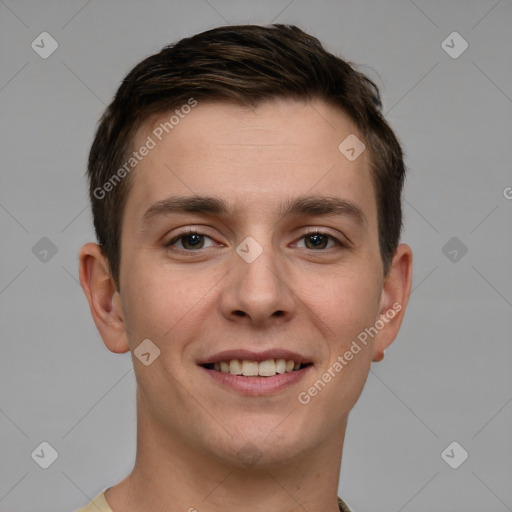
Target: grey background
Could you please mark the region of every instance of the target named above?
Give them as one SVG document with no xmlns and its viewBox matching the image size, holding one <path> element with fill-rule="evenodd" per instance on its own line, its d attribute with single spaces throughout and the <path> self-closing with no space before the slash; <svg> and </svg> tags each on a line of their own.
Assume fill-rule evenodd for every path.
<svg viewBox="0 0 512 512">
<path fill-rule="evenodd" d="M 1 157 L 0 224 L 2 236 L 0 287 L 1 345 L 0 382 L 0 511 L 64 512 L 80 508 L 104 488 L 118 482 L 131 470 L 135 452 L 135 381 L 129 356 L 108 353 L 96 330 L 77 277 L 79 247 L 94 239 L 84 172 L 96 121 L 126 73 L 140 60 L 179 38 L 226 23 L 294 23 L 321 39 L 328 49 L 361 66 L 381 87 L 388 119 L 404 145 L 409 172 L 405 193 L 405 230 L 402 238 L 414 249 L 414 289 L 402 330 L 381 364 L 373 364 L 366 387 L 348 422 L 339 493 L 356 512 L 503 512 L 512 509 L 512 345 L 512 199 L 512 172 L 512 2 L 508 0 L 438 1 L 414 0 L 331 1 L 283 0 L 254 2 L 221 0 L 159 1 L 0 1 L 0 151 Z M 37 466 L 30 454 L 44 440 L 56 449 L 59 457 L 47 470 Z M 48 59 L 42 59 L 30 46 L 42 31 L 48 31 L 60 46 Z M 440 453 L 455 440 L 470 454 L 457 470 L 447 465 Z M 454 60 L 440 45 L 455 30 L 470 44 L 464 53 Z M 49 238 L 58 251 L 40 260 L 46 243 Z M 442 250 L 451 237 L 458 237 L 455 246 Z M 461 257 L 462 242 L 469 251 Z"/>
</svg>

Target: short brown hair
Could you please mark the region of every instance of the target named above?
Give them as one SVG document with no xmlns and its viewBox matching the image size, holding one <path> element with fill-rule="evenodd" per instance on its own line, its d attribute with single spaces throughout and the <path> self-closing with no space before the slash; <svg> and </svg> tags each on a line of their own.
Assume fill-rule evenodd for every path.
<svg viewBox="0 0 512 512">
<path fill-rule="evenodd" d="M 113 279 L 119 288 L 121 225 L 131 174 L 108 187 L 108 194 L 103 187 L 128 158 L 135 133 L 144 121 L 154 114 L 166 113 L 185 104 L 192 98 L 198 101 L 226 101 L 252 107 L 265 100 L 282 97 L 304 100 L 317 98 L 341 110 L 350 117 L 360 131 L 370 155 L 372 177 L 377 203 L 380 251 L 386 276 L 399 241 L 402 225 L 401 195 L 405 174 L 402 150 L 396 136 L 381 114 L 382 105 L 378 88 L 374 82 L 356 69 L 354 65 L 326 51 L 318 40 L 295 26 L 276 24 L 266 27 L 254 25 L 226 26 L 206 31 L 165 47 L 158 53 L 143 60 L 129 72 L 101 118 L 89 155 L 88 170 L 93 217 L 98 242 L 109 263 Z"/>
</svg>

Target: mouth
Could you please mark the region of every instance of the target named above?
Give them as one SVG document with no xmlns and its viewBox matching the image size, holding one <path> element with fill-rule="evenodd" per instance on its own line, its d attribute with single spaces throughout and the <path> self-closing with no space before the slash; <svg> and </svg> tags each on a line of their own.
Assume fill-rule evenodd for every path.
<svg viewBox="0 0 512 512">
<path fill-rule="evenodd" d="M 299 371 L 304 368 L 312 365 L 312 363 L 301 363 L 291 359 L 277 358 L 279 359 L 267 359 L 260 362 L 248 359 L 234 359 L 211 363 L 202 364 L 201 366 L 207 369 L 223 373 L 228 373 L 235 376 L 252 377 L 272 377 L 281 374 Z"/>
<path fill-rule="evenodd" d="M 291 351 L 278 349 L 273 349 L 260 352 L 245 350 L 232 350 L 222 352 L 203 360 L 196 362 L 199 366 L 212 380 L 223 388 L 247 396 L 266 396 L 277 393 L 297 384 L 307 376 L 314 364 L 313 360 Z"/>
</svg>

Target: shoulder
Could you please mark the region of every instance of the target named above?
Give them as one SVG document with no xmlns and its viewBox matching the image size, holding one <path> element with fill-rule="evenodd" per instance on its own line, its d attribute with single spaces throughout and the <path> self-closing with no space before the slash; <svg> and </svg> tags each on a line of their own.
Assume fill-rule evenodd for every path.
<svg viewBox="0 0 512 512">
<path fill-rule="evenodd" d="M 104 494 L 107 489 L 104 489 L 101 493 L 96 496 L 89 504 L 82 508 L 74 512 L 112 512 L 110 507 L 106 501 Z"/>
<path fill-rule="evenodd" d="M 339 496 L 338 498 L 338 504 L 340 512 L 353 512 L 347 505 Z"/>
</svg>

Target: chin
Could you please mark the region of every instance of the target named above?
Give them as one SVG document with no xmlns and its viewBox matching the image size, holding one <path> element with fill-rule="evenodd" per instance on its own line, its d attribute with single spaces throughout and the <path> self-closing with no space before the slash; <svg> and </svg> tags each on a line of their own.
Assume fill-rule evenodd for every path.
<svg viewBox="0 0 512 512">
<path fill-rule="evenodd" d="M 240 468 L 265 469 L 292 462 L 311 447 L 305 444 L 304 439 L 312 440 L 311 432 L 306 436 L 297 431 L 282 433 L 278 433 L 267 426 L 259 428 L 253 424 L 252 428 L 241 431 L 226 440 L 225 450 L 220 450 L 216 447 L 216 455 L 224 460 L 229 464 Z M 274 428 L 277 423 L 273 422 Z"/>
</svg>

